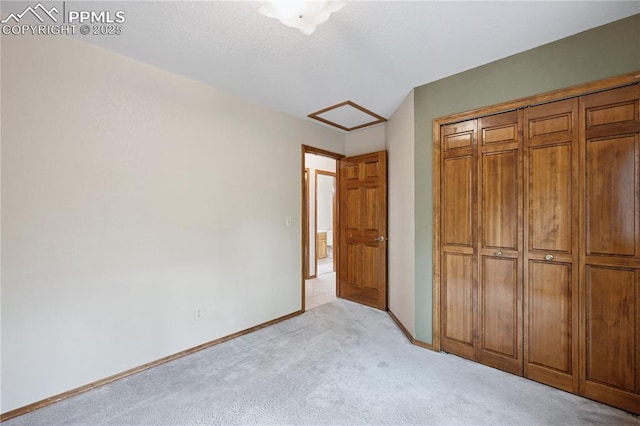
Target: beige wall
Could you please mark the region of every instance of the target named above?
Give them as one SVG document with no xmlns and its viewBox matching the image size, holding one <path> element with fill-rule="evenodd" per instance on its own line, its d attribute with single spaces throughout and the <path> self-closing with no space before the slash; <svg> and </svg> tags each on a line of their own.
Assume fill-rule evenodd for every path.
<svg viewBox="0 0 640 426">
<path fill-rule="evenodd" d="M 411 334 L 415 334 L 415 229 L 414 205 L 415 191 L 414 176 L 414 96 L 412 90 L 391 117 L 386 125 L 386 148 L 388 152 L 388 191 L 389 195 L 388 206 L 389 235 L 388 250 L 388 266 L 389 308 L 403 324 Z"/>
<path fill-rule="evenodd" d="M 13 37 L 2 38 L 2 293 L 2 403 L 0 411 L 5 412 L 301 309 L 301 238 L 300 157 L 301 143 L 344 153 L 344 134 L 274 111 L 201 84 L 63 36 Z M 202 309 L 202 320 L 194 321 L 195 308 Z M 291 227 L 284 226 L 287 215 L 294 219 Z"/>
<path fill-rule="evenodd" d="M 345 156 L 352 156 L 374 152 L 380 151 L 385 149 L 386 127 L 385 123 L 376 126 L 353 131 L 345 134 Z"/>
</svg>

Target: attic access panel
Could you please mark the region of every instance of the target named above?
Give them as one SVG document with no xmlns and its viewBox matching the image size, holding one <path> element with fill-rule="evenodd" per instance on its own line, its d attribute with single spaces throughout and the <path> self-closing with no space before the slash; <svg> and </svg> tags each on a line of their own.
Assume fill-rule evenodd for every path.
<svg viewBox="0 0 640 426">
<path fill-rule="evenodd" d="M 338 128 L 345 131 L 351 131 L 382 123 L 388 121 L 385 118 L 351 101 L 346 101 L 315 112 L 308 115 L 308 117 Z"/>
</svg>

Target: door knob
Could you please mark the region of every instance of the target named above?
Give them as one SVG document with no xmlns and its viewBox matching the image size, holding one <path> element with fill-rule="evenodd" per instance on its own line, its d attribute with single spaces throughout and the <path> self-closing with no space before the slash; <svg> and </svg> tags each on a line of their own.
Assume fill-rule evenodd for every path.
<svg viewBox="0 0 640 426">
<path fill-rule="evenodd" d="M 378 237 L 373 240 L 376 241 L 381 242 L 385 241 L 385 237 L 381 236 Z"/>
<path fill-rule="evenodd" d="M 494 253 L 496 254 L 494 255 L 499 257 L 503 255 L 503 252 L 500 250 L 498 250 Z"/>
<path fill-rule="evenodd" d="M 547 254 L 545 257 L 545 260 L 550 261 L 552 261 L 554 258 L 555 257 L 551 254 Z"/>
</svg>

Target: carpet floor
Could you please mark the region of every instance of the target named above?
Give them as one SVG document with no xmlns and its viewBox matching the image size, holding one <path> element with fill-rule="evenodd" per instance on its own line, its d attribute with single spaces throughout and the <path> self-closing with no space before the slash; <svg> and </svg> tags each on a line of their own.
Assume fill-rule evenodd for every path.
<svg viewBox="0 0 640 426">
<path fill-rule="evenodd" d="M 305 314 L 113 383 L 6 422 L 2 426 L 35 425 L 199 425 L 222 424 L 400 424 L 504 425 L 583 425 L 587 424 L 640 425 L 640 418 L 623 411 L 450 355 L 430 351 L 411 345 L 386 313 L 339 299 L 311 310 Z"/>
</svg>

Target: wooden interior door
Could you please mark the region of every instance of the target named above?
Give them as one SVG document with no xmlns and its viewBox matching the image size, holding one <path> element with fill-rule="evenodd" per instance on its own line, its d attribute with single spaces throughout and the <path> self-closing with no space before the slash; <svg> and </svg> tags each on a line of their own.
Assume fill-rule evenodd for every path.
<svg viewBox="0 0 640 426">
<path fill-rule="evenodd" d="M 479 227 L 478 292 L 478 362 L 516 374 L 522 375 L 522 275 L 521 271 L 522 257 L 522 191 L 520 111 L 513 111 L 478 119 L 478 139 L 479 212 L 478 223 Z"/>
<path fill-rule="evenodd" d="M 356 302 L 384 310 L 387 310 L 387 158 L 386 151 L 379 152 L 340 159 L 339 164 L 339 231 L 340 235 L 339 240 L 338 296 Z"/>
<path fill-rule="evenodd" d="M 525 112 L 524 139 L 525 210 L 524 221 L 524 376 L 571 392 L 578 393 L 578 244 L 578 197 L 578 98 L 528 108 Z"/>
<path fill-rule="evenodd" d="M 640 87 L 636 85 L 584 97 L 580 113 L 585 133 L 580 142 L 581 188 L 584 192 L 580 223 L 581 237 L 580 264 L 582 275 L 580 286 L 580 322 L 583 327 L 580 334 L 580 394 L 640 414 Z"/>
<path fill-rule="evenodd" d="M 476 360 L 477 314 L 477 254 L 476 250 L 477 228 L 477 200 L 476 119 L 463 122 L 442 126 L 441 133 L 441 150 L 442 154 L 440 215 L 442 219 L 441 236 L 441 275 L 442 279 L 441 314 L 441 350 L 469 359 Z"/>
</svg>

